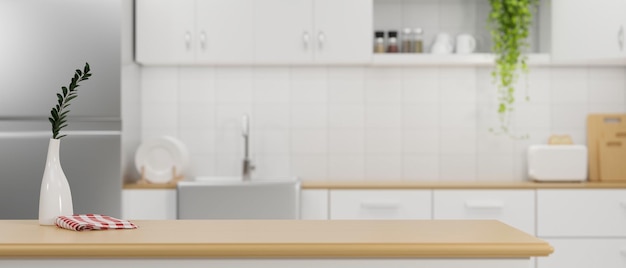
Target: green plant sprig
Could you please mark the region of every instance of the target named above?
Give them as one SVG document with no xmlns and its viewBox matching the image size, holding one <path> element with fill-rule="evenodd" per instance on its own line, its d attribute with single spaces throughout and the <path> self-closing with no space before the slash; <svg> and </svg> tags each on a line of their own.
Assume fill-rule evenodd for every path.
<svg viewBox="0 0 626 268">
<path fill-rule="evenodd" d="M 57 93 L 58 103 L 52 108 L 51 113 L 51 117 L 48 118 L 52 126 L 53 139 L 61 139 L 67 135 L 59 135 L 61 129 L 67 126 L 67 114 L 71 111 L 67 108 L 70 106 L 70 101 L 76 98 L 77 96 L 79 84 L 77 83 L 87 80 L 91 77 L 90 68 L 89 64 L 85 62 L 85 65 L 82 71 L 80 69 L 76 69 L 74 74 L 68 87 L 63 86 L 61 89 L 61 93 Z"/>
<path fill-rule="evenodd" d="M 492 73 L 497 88 L 498 112 L 500 123 L 499 129 L 495 130 L 492 127 L 491 131 L 497 134 L 504 134 L 514 137 L 518 137 L 511 133 L 511 119 L 515 101 L 515 89 L 514 85 L 518 79 L 518 74 L 520 70 L 526 74 L 528 73 L 527 58 L 523 51 L 530 47 L 528 39 L 532 17 L 531 9 L 538 7 L 538 0 L 489 0 L 492 8 L 488 20 L 491 32 L 493 43 L 493 51 L 496 55 L 495 67 Z"/>
</svg>

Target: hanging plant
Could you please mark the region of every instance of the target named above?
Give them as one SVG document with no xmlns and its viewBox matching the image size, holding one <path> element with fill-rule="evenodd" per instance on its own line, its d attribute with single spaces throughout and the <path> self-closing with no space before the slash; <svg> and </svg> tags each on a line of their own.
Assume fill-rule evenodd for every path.
<svg viewBox="0 0 626 268">
<path fill-rule="evenodd" d="M 515 96 L 515 84 L 518 78 L 520 71 L 528 73 L 527 58 L 524 52 L 529 46 L 528 38 L 532 17 L 531 9 L 538 5 L 538 0 L 490 0 L 491 8 L 488 21 L 493 42 L 493 47 L 492 49 L 495 54 L 495 67 L 492 73 L 497 88 L 498 112 L 500 124 L 499 128 L 493 128 L 489 130 L 494 133 L 507 135 L 511 137 L 520 138 L 511 132 L 511 118 L 514 110 Z"/>
</svg>

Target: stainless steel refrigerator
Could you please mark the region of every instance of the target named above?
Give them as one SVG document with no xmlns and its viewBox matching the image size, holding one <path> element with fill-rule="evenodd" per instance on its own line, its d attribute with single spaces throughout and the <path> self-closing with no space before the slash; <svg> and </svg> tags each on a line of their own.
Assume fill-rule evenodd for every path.
<svg viewBox="0 0 626 268">
<path fill-rule="evenodd" d="M 117 217 L 121 217 L 121 163 L 120 70 L 121 0 L 0 0 L 0 219 L 37 219 L 39 192 L 45 163 L 48 143 L 52 132 L 47 118 L 57 99 L 56 94 L 62 86 L 67 86 L 75 69 L 82 68 L 86 61 L 90 63 L 93 76 L 87 81 L 81 82 L 77 98 L 72 101 L 68 118 L 69 126 L 62 131 L 68 136 L 61 139 L 60 156 L 61 163 L 70 185 L 75 213 L 99 213 Z"/>
</svg>

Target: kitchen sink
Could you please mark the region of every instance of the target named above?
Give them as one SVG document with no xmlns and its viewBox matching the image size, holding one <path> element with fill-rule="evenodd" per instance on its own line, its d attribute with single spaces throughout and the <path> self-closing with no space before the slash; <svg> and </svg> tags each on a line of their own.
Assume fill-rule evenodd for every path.
<svg viewBox="0 0 626 268">
<path fill-rule="evenodd" d="M 240 177 L 201 177 L 193 181 L 178 182 L 177 191 L 178 219 L 299 219 L 300 183 L 298 179 L 270 179 L 242 181 Z"/>
</svg>

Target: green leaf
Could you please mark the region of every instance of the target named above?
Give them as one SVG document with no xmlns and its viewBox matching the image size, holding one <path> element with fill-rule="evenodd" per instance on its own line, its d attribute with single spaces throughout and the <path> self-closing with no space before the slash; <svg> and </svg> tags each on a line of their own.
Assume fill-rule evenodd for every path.
<svg viewBox="0 0 626 268">
<path fill-rule="evenodd" d="M 59 119 L 57 111 L 54 109 L 52 109 L 51 112 L 52 117 L 54 120 L 58 120 Z"/>
<path fill-rule="evenodd" d="M 76 95 L 72 95 L 74 96 L 69 96 L 66 100 L 66 102 L 68 102 L 76 98 L 78 96 Z"/>
<path fill-rule="evenodd" d="M 57 93 L 57 104 L 52 108 L 50 114 L 52 115 L 48 119 L 52 126 L 53 138 L 58 139 L 65 137 L 67 135 L 59 135 L 60 130 L 68 126 L 66 118 L 71 110 L 67 109 L 70 105 L 70 101 L 77 97 L 77 88 L 81 85 L 77 84 L 81 81 L 86 80 L 91 76 L 90 71 L 90 67 L 88 63 L 86 63 L 83 71 L 76 69 L 74 74 L 67 88 L 64 85 L 61 89 L 61 93 Z"/>
</svg>

